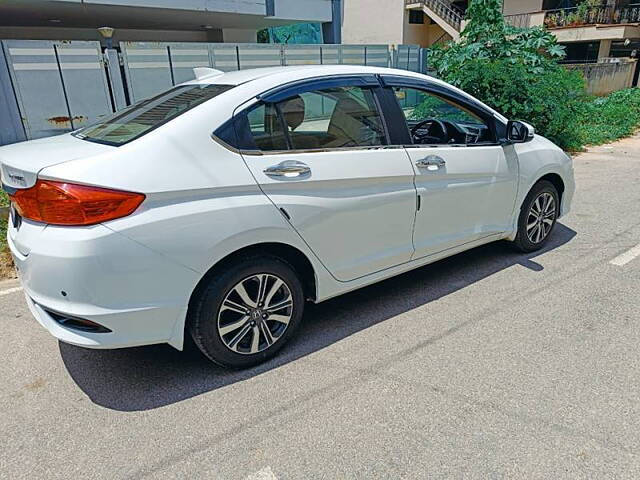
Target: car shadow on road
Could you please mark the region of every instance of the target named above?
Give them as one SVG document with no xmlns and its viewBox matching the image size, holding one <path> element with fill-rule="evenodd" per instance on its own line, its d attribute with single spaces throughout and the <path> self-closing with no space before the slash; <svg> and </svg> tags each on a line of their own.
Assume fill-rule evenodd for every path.
<svg viewBox="0 0 640 480">
<path fill-rule="evenodd" d="M 562 224 L 557 224 L 554 234 L 545 248 L 533 254 L 518 254 L 503 242 L 488 244 L 317 305 L 309 305 L 299 332 L 277 357 L 262 365 L 244 371 L 229 371 L 213 365 L 195 350 L 180 352 L 167 345 L 159 345 L 118 350 L 90 350 L 59 342 L 62 359 L 69 374 L 83 392 L 95 403 L 104 407 L 121 411 L 137 411 L 153 409 L 178 402 L 256 376 L 326 347 L 353 334 L 410 310 L 422 306 L 470 285 L 509 267 L 520 264 L 535 272 L 542 270 L 543 266 L 535 262 L 533 258 L 568 243 L 577 233 Z"/>
</svg>

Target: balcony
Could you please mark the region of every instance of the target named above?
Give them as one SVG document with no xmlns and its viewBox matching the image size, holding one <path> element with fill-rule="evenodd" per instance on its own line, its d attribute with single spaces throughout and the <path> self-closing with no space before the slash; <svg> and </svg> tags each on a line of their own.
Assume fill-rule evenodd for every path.
<svg viewBox="0 0 640 480">
<path fill-rule="evenodd" d="M 640 6 L 634 6 L 621 8 L 613 7 L 598 7 L 592 8 L 585 12 L 579 11 L 579 8 L 571 8 L 555 10 L 549 10 L 545 12 L 544 21 L 544 25 L 549 29 L 598 25 L 619 25 L 640 23 Z"/>
<path fill-rule="evenodd" d="M 439 24 L 438 20 L 444 21 L 449 26 L 453 28 L 456 32 L 460 32 L 462 23 L 464 17 L 464 13 L 460 8 L 453 4 L 451 0 L 405 0 L 405 7 L 409 9 L 420 8 L 425 9 L 428 13 L 435 14 L 434 16 L 439 18 L 432 18 Z"/>
</svg>

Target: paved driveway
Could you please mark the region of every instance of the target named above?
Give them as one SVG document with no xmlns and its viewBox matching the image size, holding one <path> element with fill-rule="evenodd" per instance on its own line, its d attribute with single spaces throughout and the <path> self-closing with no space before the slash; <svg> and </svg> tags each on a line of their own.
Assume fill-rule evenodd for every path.
<svg viewBox="0 0 640 480">
<path fill-rule="evenodd" d="M 501 244 L 486 246 L 311 308 L 301 333 L 280 357 L 261 367 L 245 372 L 227 372 L 211 366 L 197 355 L 182 354 L 165 345 L 116 351 L 92 351 L 57 343 L 29 316 L 20 292 L 7 282 L 0 287 L 0 478 L 164 478 L 257 479 L 477 477 L 481 478 L 640 477 L 640 259 L 622 255 L 640 242 L 640 138 L 593 150 L 575 161 L 578 186 L 574 209 L 558 228 L 548 249 L 537 255 L 517 255 Z"/>
</svg>

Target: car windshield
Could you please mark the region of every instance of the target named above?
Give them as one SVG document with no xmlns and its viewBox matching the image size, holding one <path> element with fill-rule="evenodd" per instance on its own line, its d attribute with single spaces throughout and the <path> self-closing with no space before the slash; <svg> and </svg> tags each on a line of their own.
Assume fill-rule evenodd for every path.
<svg viewBox="0 0 640 480">
<path fill-rule="evenodd" d="M 179 86 L 136 104 L 123 111 L 117 113 L 105 120 L 75 132 L 75 136 L 81 139 L 109 145 L 118 146 L 134 140 L 194 107 L 231 89 L 234 85 L 201 85 L 195 84 Z"/>
</svg>

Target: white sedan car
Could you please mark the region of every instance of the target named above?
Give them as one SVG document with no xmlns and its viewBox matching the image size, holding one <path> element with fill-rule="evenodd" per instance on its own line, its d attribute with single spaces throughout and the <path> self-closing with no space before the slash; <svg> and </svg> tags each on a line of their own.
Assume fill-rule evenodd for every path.
<svg viewBox="0 0 640 480">
<path fill-rule="evenodd" d="M 60 341 L 91 348 L 115 348 L 164 342 L 181 349 L 188 334 L 210 360 L 228 367 L 248 367 L 273 356 L 297 331 L 306 302 L 322 301 L 488 242 L 507 239 L 525 253 L 542 248 L 559 217 L 569 210 L 575 187 L 571 158 L 524 123 L 510 120 L 456 88 L 430 77 L 406 71 L 360 66 L 309 66 L 258 69 L 225 73 L 210 69 L 196 69 L 196 79 L 141 102 L 97 124 L 72 133 L 0 148 L 1 180 L 13 203 L 8 240 L 33 316 Z"/>
</svg>

